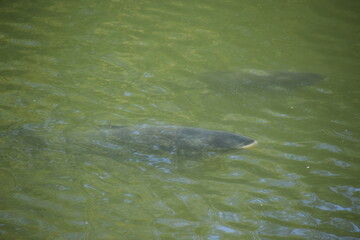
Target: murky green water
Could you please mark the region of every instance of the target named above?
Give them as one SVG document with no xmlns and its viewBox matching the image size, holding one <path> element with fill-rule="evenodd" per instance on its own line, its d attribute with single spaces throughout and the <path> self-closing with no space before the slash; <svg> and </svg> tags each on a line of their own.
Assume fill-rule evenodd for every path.
<svg viewBox="0 0 360 240">
<path fill-rule="evenodd" d="M 360 109 L 359 90 L 359 40 L 360 4 L 356 1 L 234 1 L 100 1 L 85 0 L 81 1 L 1 1 L 0 13 L 0 239 L 7 239 L 318 239 L 358 239 L 360 233 L 359 134 Z M 139 124 L 188 126 L 234 132 L 258 140 L 256 148 L 237 152 L 194 158 L 179 158 L 138 152 L 123 154 L 112 145 L 112 152 L 82 146 L 81 139 L 88 141 L 81 133 L 108 124 L 115 125 L 132 125 Z M 306 72 L 322 74 L 326 79 L 310 85 L 296 88 L 268 85 L 242 88 L 235 83 L 242 68 L 249 72 L 276 71 Z M 79 136 L 79 142 L 69 142 L 69 136 Z"/>
</svg>

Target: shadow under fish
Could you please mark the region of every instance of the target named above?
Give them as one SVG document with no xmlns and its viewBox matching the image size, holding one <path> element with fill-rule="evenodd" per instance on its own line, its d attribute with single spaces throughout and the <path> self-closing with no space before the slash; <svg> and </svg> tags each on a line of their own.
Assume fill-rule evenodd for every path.
<svg viewBox="0 0 360 240">
<path fill-rule="evenodd" d="M 232 94 L 237 94 L 242 92 L 242 90 L 260 90 L 273 91 L 285 93 L 295 89 L 297 89 L 313 85 L 319 82 L 325 78 L 325 76 L 319 74 L 303 72 L 276 72 L 278 71 L 271 72 L 256 70 L 239 70 L 241 71 L 229 72 L 219 72 L 207 74 L 203 77 L 203 81 L 212 89 L 214 89 Z"/>
<path fill-rule="evenodd" d="M 160 156 L 196 156 L 235 151 L 256 145 L 256 141 L 250 138 L 236 134 L 222 131 L 210 130 L 197 128 L 174 126 L 161 126 L 139 125 L 137 126 L 102 126 L 95 130 L 81 133 L 77 132 L 73 132 L 69 138 L 69 146 L 79 145 L 87 151 L 107 154 L 111 153 L 132 155 L 153 154 Z"/>
</svg>

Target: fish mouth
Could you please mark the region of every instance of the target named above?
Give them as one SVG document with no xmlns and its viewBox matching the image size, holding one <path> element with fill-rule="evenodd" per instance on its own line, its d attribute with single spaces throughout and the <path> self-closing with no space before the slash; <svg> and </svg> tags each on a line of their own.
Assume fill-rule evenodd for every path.
<svg viewBox="0 0 360 240">
<path fill-rule="evenodd" d="M 254 140 L 253 141 L 249 143 L 244 145 L 240 145 L 239 147 L 243 149 L 246 149 L 254 147 L 256 144 L 257 146 L 257 142 L 258 141 Z"/>
</svg>

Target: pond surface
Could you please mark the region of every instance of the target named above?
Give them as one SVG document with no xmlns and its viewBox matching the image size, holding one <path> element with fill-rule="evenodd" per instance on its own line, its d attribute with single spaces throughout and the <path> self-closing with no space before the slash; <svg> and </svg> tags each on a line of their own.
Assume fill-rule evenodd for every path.
<svg viewBox="0 0 360 240">
<path fill-rule="evenodd" d="M 197 239 L 218 240 L 227 239 L 360 239 L 360 166 L 359 162 L 360 120 L 359 1 L 269 1 L 238 0 L 218 1 L 134 1 L 118 0 L 96 1 L 20 1 L 2 1 L 0 8 L 0 186 L 0 239 Z M 255 139 L 259 144 L 251 149 L 191 157 L 132 151 L 123 152 L 123 147 L 86 134 L 104 125 L 132 126 L 144 124 L 159 126 L 184 126 L 232 132 Z M 307 84 L 284 85 L 270 76 L 262 85 L 248 75 L 267 76 L 277 73 L 304 73 L 299 80 Z M 309 81 L 310 74 L 318 74 L 319 81 Z M 89 146 L 86 141 L 92 141 L 106 148 Z M 78 141 L 70 141 L 70 136 L 77 136 Z"/>
</svg>

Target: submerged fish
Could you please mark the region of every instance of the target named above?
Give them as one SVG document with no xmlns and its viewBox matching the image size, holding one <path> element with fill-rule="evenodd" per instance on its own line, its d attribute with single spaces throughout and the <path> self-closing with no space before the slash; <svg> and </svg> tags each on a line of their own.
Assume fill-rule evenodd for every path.
<svg viewBox="0 0 360 240">
<path fill-rule="evenodd" d="M 255 70 L 241 70 L 243 71 L 231 72 L 220 72 L 209 74 L 204 77 L 204 81 L 212 88 L 226 91 L 230 93 L 235 93 L 242 89 L 265 89 L 279 91 L 288 91 L 292 89 L 295 89 L 312 85 L 316 83 L 325 78 L 324 76 L 317 74 L 313 73 L 301 72 L 270 72 Z"/>
<path fill-rule="evenodd" d="M 226 152 L 250 147 L 256 144 L 256 141 L 247 137 L 228 132 L 196 128 L 173 126 L 157 126 L 141 125 L 139 126 L 112 126 L 102 127 L 98 130 L 87 135 L 83 140 L 87 139 L 87 143 L 91 143 L 101 147 L 114 150 L 138 152 L 141 153 L 164 153 L 186 155 L 191 155 L 203 153 L 218 152 Z"/>
</svg>

